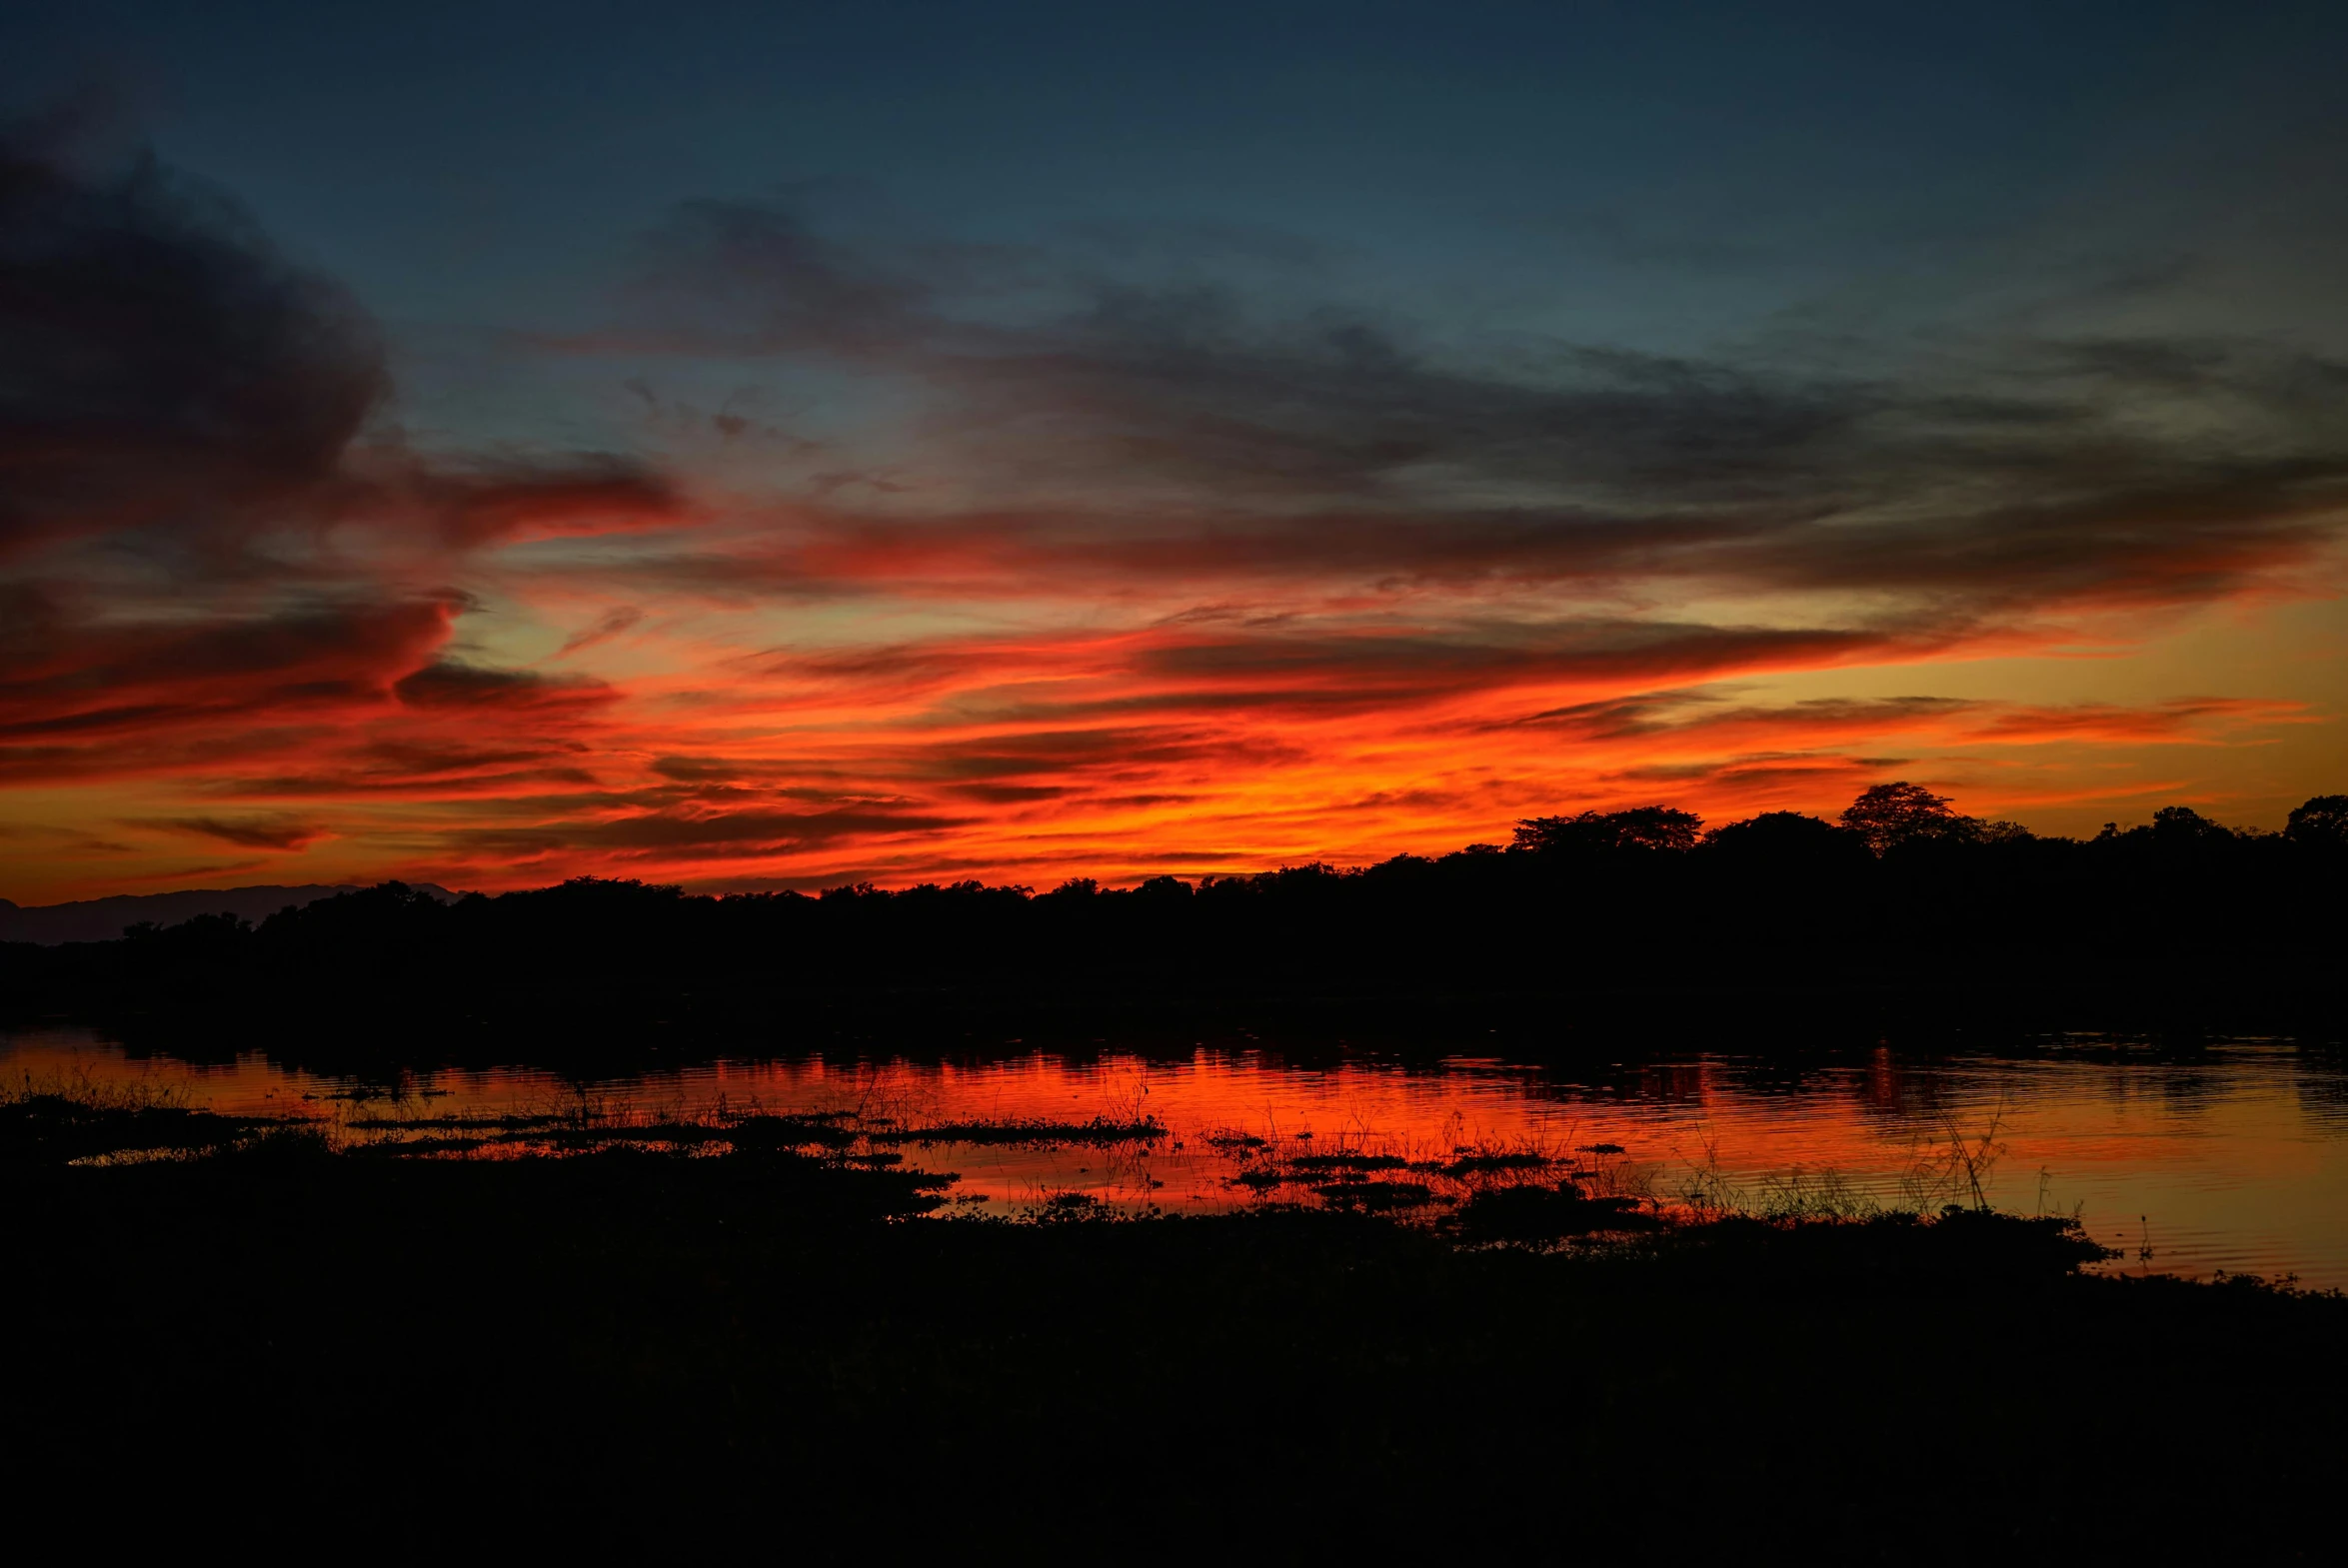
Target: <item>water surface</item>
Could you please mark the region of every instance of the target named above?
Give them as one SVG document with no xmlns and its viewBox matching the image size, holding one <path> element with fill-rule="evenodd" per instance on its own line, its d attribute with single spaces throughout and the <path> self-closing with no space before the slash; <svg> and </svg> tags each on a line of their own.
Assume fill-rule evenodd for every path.
<svg viewBox="0 0 2348 1568">
<path fill-rule="evenodd" d="M 2216 1270 L 2297 1276 L 2303 1284 L 2348 1288 L 2348 1065 L 2337 1052 L 2276 1039 L 2224 1039 L 2181 1053 L 2108 1037 L 2044 1041 L 2025 1053 L 1912 1054 L 1890 1048 L 1797 1061 L 1720 1051 L 1562 1067 L 1463 1054 L 1406 1062 L 1363 1052 L 1297 1061 L 1268 1050 L 1199 1048 L 1186 1057 L 1109 1051 L 1077 1061 L 1041 1052 L 973 1062 L 743 1057 L 663 1071 L 585 1079 L 525 1066 L 419 1072 L 377 1082 L 288 1068 L 254 1052 L 222 1063 L 133 1054 L 90 1029 L 38 1029 L 0 1036 L 0 1068 L 11 1079 L 144 1080 L 221 1111 L 315 1117 L 344 1137 L 385 1136 L 350 1123 L 471 1113 L 540 1113 L 577 1108 L 617 1121 L 746 1112 L 840 1112 L 902 1126 L 987 1119 L 1157 1119 L 1167 1138 L 1109 1148 L 907 1144 L 908 1163 L 959 1174 L 953 1196 L 1007 1210 L 1076 1191 L 1132 1209 L 1212 1210 L 1259 1201 L 1235 1176 L 1230 1133 L 1292 1151 L 1346 1149 L 1430 1159 L 1469 1147 L 1604 1151 L 1612 1177 L 1667 1204 L 1711 1198 L 1758 1206 L 1831 1187 L 1856 1200 L 1899 1204 L 1969 1195 L 1969 1179 L 2008 1211 L 2076 1213 L 2092 1236 L 2125 1252 L 2116 1268 L 2206 1275 Z"/>
</svg>

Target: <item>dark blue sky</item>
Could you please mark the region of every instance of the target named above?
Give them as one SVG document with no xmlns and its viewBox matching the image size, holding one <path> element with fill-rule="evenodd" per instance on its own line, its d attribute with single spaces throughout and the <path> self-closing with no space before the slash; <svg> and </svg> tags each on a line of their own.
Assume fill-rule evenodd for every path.
<svg viewBox="0 0 2348 1568">
<path fill-rule="evenodd" d="M 1069 224 L 1240 225 L 1333 248 L 1355 287 L 1471 321 L 1534 312 L 1579 334 L 1642 341 L 1749 328 L 1763 312 L 1885 290 L 1893 267 L 1970 295 L 2010 274 L 2201 259 L 2258 266 L 2280 203 L 2298 208 L 2293 240 L 2339 239 L 2335 67 L 2348 34 L 2336 6 L 1383 6 L 146 5 L 92 3 L 8 24 L 8 88 L 20 106 L 77 81 L 103 86 L 167 157 L 237 192 L 280 240 L 347 280 L 375 310 L 398 320 L 583 324 L 599 315 L 631 241 L 683 198 L 753 199 L 817 180 L 956 236 L 1027 238 Z"/>
</svg>

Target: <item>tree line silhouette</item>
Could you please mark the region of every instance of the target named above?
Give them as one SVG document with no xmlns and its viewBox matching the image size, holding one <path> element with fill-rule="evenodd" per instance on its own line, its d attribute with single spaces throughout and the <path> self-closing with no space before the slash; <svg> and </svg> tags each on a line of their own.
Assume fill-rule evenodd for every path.
<svg viewBox="0 0 2348 1568">
<path fill-rule="evenodd" d="M 2338 1005 L 2348 921 L 2348 794 L 2308 799 L 2279 833 L 2229 828 L 2183 805 L 2159 809 L 2149 823 L 2077 840 L 1968 816 L 1928 790 L 1903 781 L 1867 788 L 1834 820 L 1780 810 L 1710 828 L 1694 813 L 1661 804 L 1524 819 L 1510 841 L 1344 869 L 1318 863 L 1189 880 L 1164 874 L 1119 891 L 1079 877 L 1046 892 L 977 882 L 708 895 L 632 880 L 583 877 L 545 888 L 445 901 L 395 881 L 287 910 L 254 925 L 228 914 L 131 929 L 118 942 L 0 948 L 0 991 L 13 1011 L 232 1005 L 327 1018 L 387 1013 L 546 1009 L 578 1015 L 736 1007 L 786 1017 L 794 1006 L 893 995 L 997 998 L 1016 1002 L 1395 995 L 1623 1000 L 1895 993 L 1911 997 L 2198 997 Z"/>
</svg>

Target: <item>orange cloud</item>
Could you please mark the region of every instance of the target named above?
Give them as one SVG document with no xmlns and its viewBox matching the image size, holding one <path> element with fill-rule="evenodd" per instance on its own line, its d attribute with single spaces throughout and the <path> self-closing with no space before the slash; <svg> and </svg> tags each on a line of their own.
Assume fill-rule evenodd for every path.
<svg viewBox="0 0 2348 1568">
<path fill-rule="evenodd" d="M 2139 752 L 2237 758 L 2337 724 L 2328 700 L 2280 690 L 2121 702 L 2052 685 L 2054 653 L 2124 662 L 2202 607 L 2332 587 L 2348 511 L 2347 371 L 2267 344 L 2005 340 L 1908 376 L 1560 344 L 1421 346 L 1395 323 L 1282 314 L 1233 294 L 1091 282 L 1020 317 L 933 246 L 874 252 L 781 209 L 697 203 L 660 234 L 636 319 L 573 351 L 793 374 L 892 411 L 857 429 L 741 451 L 415 451 L 388 434 L 385 353 L 357 304 L 162 173 L 107 176 L 27 152 L 0 197 L 67 217 L 12 266 L 6 310 L 39 323 L 0 428 L 0 790 L 41 832 L 14 838 L 31 892 L 173 876 L 191 836 L 331 873 L 499 886 L 596 870 L 738 887 L 973 874 L 1036 880 L 1374 856 L 1502 835 L 1516 815 L 1671 798 L 1711 814 L 1831 806 L 1894 771 L 1964 792 L 1969 807 L 2134 797 L 2150 776 Z M 1991 657 L 2042 662 L 1994 698 L 1940 696 L 1944 670 Z M 2308 747 L 2248 796 L 2340 786 Z M 1812 693 L 1896 668 L 1905 696 L 1782 697 L 1789 681 Z"/>
</svg>

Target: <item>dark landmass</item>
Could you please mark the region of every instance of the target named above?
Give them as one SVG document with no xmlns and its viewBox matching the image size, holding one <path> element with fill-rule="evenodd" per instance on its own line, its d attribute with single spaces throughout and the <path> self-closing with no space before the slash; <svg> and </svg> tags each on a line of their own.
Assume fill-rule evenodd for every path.
<svg viewBox="0 0 2348 1568">
<path fill-rule="evenodd" d="M 2239 1281 L 2214 1285 L 2082 1275 L 2099 1251 L 2065 1223 L 1965 1211 L 1840 1223 L 1726 1218 L 1557 1247 L 1527 1212 L 1507 1245 L 1364 1213 L 1277 1207 L 1210 1220 L 930 1220 L 944 1181 L 837 1157 L 813 1124 L 745 1138 L 717 1157 L 631 1151 L 488 1161 L 336 1152 L 303 1127 L 227 1127 L 149 1105 L 76 1106 L 33 1094 L 0 1108 L 0 1174 L 10 1191 L 9 1374 L 0 1384 L 0 1425 L 19 1518 L 73 1516 L 97 1540 L 145 1533 L 179 1545 L 344 1540 L 367 1555 L 503 1551 L 675 1557 L 715 1548 L 835 1561 L 986 1542 L 1053 1556 L 1534 1550 L 1542 1560 L 2040 1561 L 2311 1558 L 2335 1545 L 2334 1486 L 2348 1452 L 2348 1301 Z M 107 1140 L 149 1149 L 175 1115 L 197 1156 L 97 1168 L 63 1163 Z"/>
<path fill-rule="evenodd" d="M 2176 806 L 2146 825 L 2074 841 L 1964 817 L 1911 785 L 1870 789 L 1837 823 L 1781 812 L 1703 832 L 1697 817 L 1662 807 L 1525 821 L 1513 842 L 1341 871 L 1317 864 L 1188 882 L 1166 875 L 1122 891 L 1075 881 L 1047 893 L 980 883 L 696 897 L 669 886 L 584 878 L 550 888 L 454 900 L 392 882 L 248 921 L 211 915 L 101 943 L 0 947 L 0 1012 L 100 1020 L 125 1035 L 168 1023 L 181 1050 L 207 1026 L 274 1049 L 404 1050 L 455 1061 L 489 1038 L 511 1056 L 519 1029 L 539 1061 L 584 1060 L 621 1042 L 701 1034 L 789 1049 L 863 1032 L 917 1035 L 1194 1034 L 1241 1024 L 1452 1030 L 1610 1018 L 1662 1030 L 1678 1019 L 1756 1027 L 1775 1014 L 1810 1032 L 1963 1021 L 2087 1029 L 2201 1020 L 2238 1030 L 2334 1028 L 2348 1011 L 2348 796 L 2311 799 L 2280 833 L 2233 830 Z"/>
<path fill-rule="evenodd" d="M 121 937 L 129 927 L 145 923 L 164 927 L 201 916 L 227 915 L 249 921 L 262 921 L 288 907 L 300 907 L 327 898 L 364 889 L 352 884 L 248 885 L 234 888 L 119 895 L 47 905 L 21 906 L 0 898 L 0 941 L 52 945 L 70 942 L 103 942 Z M 455 901 L 457 894 L 431 883 L 420 883 L 413 889 L 443 902 Z"/>
</svg>

